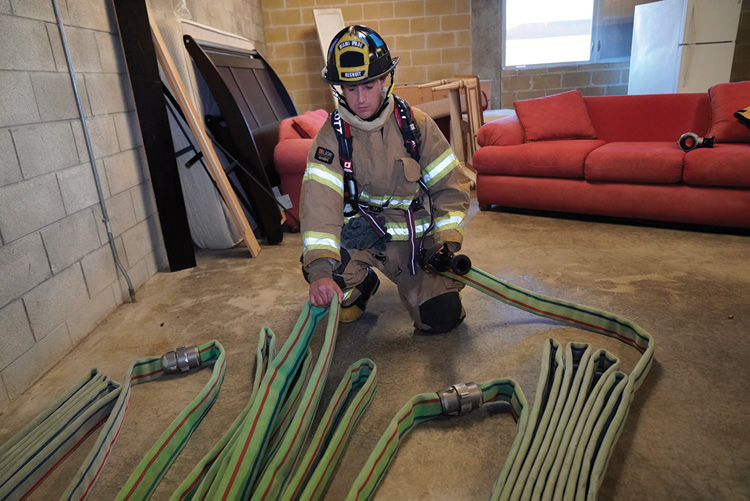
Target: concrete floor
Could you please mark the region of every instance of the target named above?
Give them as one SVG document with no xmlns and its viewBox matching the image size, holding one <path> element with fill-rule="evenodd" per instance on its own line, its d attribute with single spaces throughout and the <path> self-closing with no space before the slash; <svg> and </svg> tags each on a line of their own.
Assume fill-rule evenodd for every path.
<svg viewBox="0 0 750 501">
<path fill-rule="evenodd" d="M 599 493 L 601 499 L 750 499 L 750 405 L 744 368 L 750 358 L 750 238 L 746 235 L 499 212 L 477 212 L 475 200 L 467 223 L 465 250 L 477 267 L 527 289 L 613 312 L 633 320 L 654 335 L 657 358 L 631 409 Z M 217 252 L 199 251 L 197 268 L 153 277 L 137 294 L 138 303 L 122 305 L 74 350 L 0 416 L 0 443 L 43 408 L 51 398 L 94 365 L 119 381 L 130 362 L 148 355 L 159 355 L 179 344 L 199 344 L 215 338 L 226 347 L 228 370 L 220 397 L 154 495 L 165 500 L 195 464 L 215 443 L 246 403 L 251 389 L 258 332 L 268 325 L 283 342 L 289 334 L 306 298 L 306 287 L 299 270 L 300 234 L 287 234 L 278 247 L 265 246 L 257 259 L 250 259 L 245 247 Z M 624 371 L 629 373 L 640 354 L 614 340 L 537 318 L 467 288 L 463 295 L 468 318 L 455 332 L 433 337 L 416 336 L 392 285 L 384 282 L 365 315 L 356 324 L 342 325 L 321 412 L 346 368 L 361 357 L 369 357 L 378 365 L 379 391 L 355 432 L 325 499 L 342 499 L 388 422 L 401 406 L 415 394 L 439 390 L 456 382 L 506 377 L 518 380 L 529 402 L 534 400 L 543 342 L 551 336 L 563 343 L 577 340 L 608 349 L 622 358 Z M 516 431 L 511 415 L 483 410 L 459 418 L 433 421 L 417 427 L 407 439 L 377 495 L 378 499 L 487 499 Z M 153 441 L 208 380 L 209 370 L 136 387 L 126 423 L 92 499 L 112 499 Z M 33 494 L 38 500 L 59 493 L 86 453 L 86 443 Z"/>
</svg>

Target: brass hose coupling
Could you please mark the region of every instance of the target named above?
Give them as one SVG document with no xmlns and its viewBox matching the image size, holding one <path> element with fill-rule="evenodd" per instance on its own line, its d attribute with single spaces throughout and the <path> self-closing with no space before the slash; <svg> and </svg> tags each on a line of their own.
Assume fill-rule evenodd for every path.
<svg viewBox="0 0 750 501">
<path fill-rule="evenodd" d="M 199 367 L 201 364 L 200 354 L 197 346 L 186 347 L 180 346 L 173 350 L 166 352 L 161 358 L 164 374 L 170 374 L 186 372 L 192 369 Z"/>
<path fill-rule="evenodd" d="M 437 393 L 440 399 L 443 414 L 453 416 L 467 413 L 480 407 L 483 403 L 483 398 L 481 389 L 477 383 L 459 383 Z"/>
</svg>

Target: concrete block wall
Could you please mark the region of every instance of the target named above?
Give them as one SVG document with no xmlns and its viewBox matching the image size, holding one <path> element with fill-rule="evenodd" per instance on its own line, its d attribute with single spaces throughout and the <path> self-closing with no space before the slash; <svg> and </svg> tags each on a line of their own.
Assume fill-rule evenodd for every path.
<svg viewBox="0 0 750 501">
<path fill-rule="evenodd" d="M 579 88 L 583 95 L 589 96 L 610 95 L 627 95 L 629 72 L 629 62 L 582 65 L 568 65 L 545 68 L 518 70 L 502 70 L 501 108 L 513 108 L 513 102 L 517 100 L 541 97 Z M 750 0 L 743 0 L 730 79 L 731 82 L 750 80 Z"/>
<path fill-rule="evenodd" d="M 88 152 L 51 0 L 7 0 L 0 2 L 0 222 L 0 370 L 0 411 L 89 333 L 103 318 L 128 297 L 126 285 L 118 275 L 108 240 Z M 135 287 L 144 284 L 165 262 L 155 205 L 111 0 L 58 0 L 103 192 L 119 256 Z"/>
<path fill-rule="evenodd" d="M 402 56 L 395 74 L 397 84 L 421 83 L 469 73 L 471 68 L 470 0 L 443 0 L 439 1 L 417 0 L 392 1 L 352 0 L 345 2 L 329 0 L 261 0 L 267 51 L 264 55 L 284 82 L 299 112 L 320 108 L 333 109 L 329 87 L 320 80 L 320 71 L 324 64 L 312 10 L 316 8 L 341 8 L 345 24 L 363 24 L 372 28 L 383 36 L 393 55 Z"/>
<path fill-rule="evenodd" d="M 0 345 L 0 411 L 78 343 L 119 304 L 128 299 L 127 284 L 117 270 L 108 239 L 85 138 L 51 0 L 0 0 Z M 147 165 L 111 0 L 57 0 L 65 29 L 83 109 L 117 252 L 136 290 L 160 269 L 166 269 L 166 258 Z M 263 32 L 260 0 L 186 0 L 184 4 L 170 0 L 148 0 L 155 15 L 174 15 L 176 6 L 195 21 L 248 37 L 263 48 Z"/>
<path fill-rule="evenodd" d="M 731 82 L 750 80 L 750 0 L 743 0 L 740 20 L 739 24 L 731 76 Z"/>
<path fill-rule="evenodd" d="M 263 19 L 260 0 L 147 0 L 155 16 L 165 16 L 185 18 L 235 34 L 243 36 L 253 41 L 258 50 L 264 51 Z"/>
<path fill-rule="evenodd" d="M 582 94 L 587 96 L 608 95 L 622 95 L 627 94 L 629 71 L 629 62 L 618 63 L 554 66 L 543 68 L 521 69 L 503 69 L 502 81 L 501 108 L 513 109 L 513 101 L 546 96 L 574 89 L 580 90 Z"/>
</svg>

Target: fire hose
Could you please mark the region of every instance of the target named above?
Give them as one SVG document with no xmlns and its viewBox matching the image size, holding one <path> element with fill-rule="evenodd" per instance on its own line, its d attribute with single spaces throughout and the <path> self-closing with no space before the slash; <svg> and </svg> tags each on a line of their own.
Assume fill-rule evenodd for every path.
<svg viewBox="0 0 750 501">
<path fill-rule="evenodd" d="M 416 395 L 393 418 L 350 489 L 347 499 L 372 499 L 406 435 L 418 424 L 440 416 L 461 416 L 481 406 L 504 401 L 517 419 L 517 433 L 491 494 L 491 499 L 596 499 L 614 444 L 619 437 L 633 397 L 651 368 L 655 342 L 647 332 L 629 320 L 610 313 L 542 295 L 515 286 L 474 267 L 465 256 L 441 255 L 430 264 L 435 270 L 523 311 L 619 339 L 642 353 L 630 375 L 620 371 L 620 360 L 605 350 L 596 350 L 583 343 L 570 343 L 564 348 L 552 338 L 544 344 L 541 373 L 533 406 L 529 406 L 520 387 L 511 379 L 494 379 L 480 383 L 459 383 L 439 392 Z M 336 297 L 328 310 L 306 304 L 291 334 L 277 354 L 274 332 L 267 328 L 261 329 L 256 356 L 256 371 L 251 399 L 227 432 L 175 491 L 170 499 L 319 499 L 324 495 L 348 439 L 372 399 L 377 386 L 377 369 L 369 358 L 351 364 L 337 388 L 307 448 L 303 451 L 326 381 L 336 339 L 340 309 Z M 180 371 L 213 362 L 213 375 L 202 392 L 174 421 L 128 479 L 117 499 L 148 499 L 217 396 L 225 368 L 223 347 L 216 340 L 198 348 L 178 350 L 161 358 L 152 357 L 132 364 L 121 387 L 95 370 L 0 449 L 0 498 L 23 499 L 88 435 L 104 423 L 97 442 L 65 494 L 65 499 L 88 497 L 113 445 L 124 417 L 131 385 L 158 378 L 166 371 Z M 314 364 L 310 344 L 317 325 L 328 313 L 328 321 L 319 355 Z M 84 395 L 77 392 L 88 386 Z"/>
<path fill-rule="evenodd" d="M 513 285 L 472 266 L 468 257 L 441 250 L 424 266 L 470 286 L 505 303 L 536 315 L 609 336 L 635 348 L 642 355 L 630 374 L 620 371 L 620 360 L 605 350 L 594 350 L 586 343 L 569 343 L 565 350 L 555 339 L 548 339 L 543 348 L 542 366 L 534 404 L 530 409 L 520 387 L 512 379 L 495 379 L 481 383 L 458 384 L 437 393 L 427 393 L 415 396 L 398 412 L 382 436 L 348 493 L 347 500 L 371 499 L 405 437 L 416 424 L 445 415 L 461 415 L 488 403 L 505 401 L 517 419 L 517 434 L 490 496 L 493 500 L 520 499 L 596 499 L 614 445 L 620 435 L 633 398 L 649 371 L 654 357 L 654 340 L 648 332 L 625 318 L 600 310 L 538 294 Z"/>
</svg>

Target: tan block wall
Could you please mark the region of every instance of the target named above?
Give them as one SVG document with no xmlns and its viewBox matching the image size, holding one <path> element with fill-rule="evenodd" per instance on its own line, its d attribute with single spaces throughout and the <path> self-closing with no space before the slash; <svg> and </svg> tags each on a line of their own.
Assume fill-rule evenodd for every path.
<svg viewBox="0 0 750 501">
<path fill-rule="evenodd" d="M 394 56 L 402 56 L 395 74 L 396 85 L 426 82 L 471 72 L 470 0 L 443 0 L 439 1 L 413 0 L 376 2 L 371 0 L 350 0 L 346 3 L 327 0 L 261 0 L 266 46 L 264 55 L 284 83 L 300 113 L 319 108 L 332 109 L 333 105 L 329 88 L 320 78 L 320 71 L 324 64 L 322 57 L 312 10 L 316 8 L 341 8 L 345 24 L 363 24 L 377 31 L 385 40 Z"/>
<path fill-rule="evenodd" d="M 562 66 L 521 70 L 503 70 L 501 108 L 513 108 L 513 101 L 541 97 L 576 89 L 586 96 L 613 95 L 623 95 L 627 94 L 629 74 L 629 61 L 620 63 L 612 63 Z"/>
</svg>

